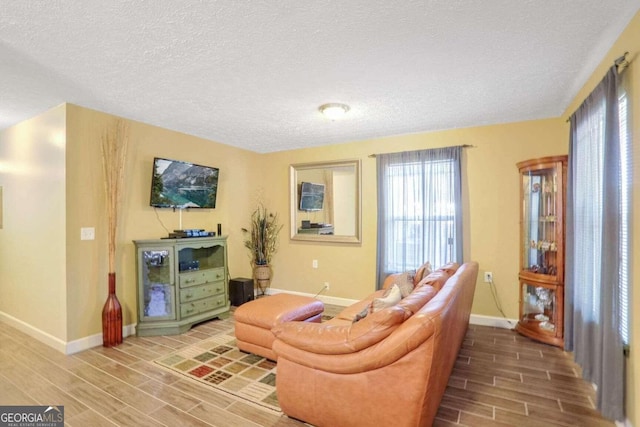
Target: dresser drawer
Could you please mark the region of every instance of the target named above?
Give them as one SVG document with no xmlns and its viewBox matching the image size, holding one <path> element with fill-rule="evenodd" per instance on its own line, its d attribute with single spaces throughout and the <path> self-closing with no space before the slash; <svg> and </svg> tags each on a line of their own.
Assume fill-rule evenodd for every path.
<svg viewBox="0 0 640 427">
<path fill-rule="evenodd" d="M 181 317 L 183 318 L 195 315 L 201 313 L 209 311 L 225 306 L 225 296 L 226 295 L 222 294 L 217 296 L 203 299 L 196 301 L 185 303 L 180 304 Z"/>
<path fill-rule="evenodd" d="M 213 282 L 224 279 L 224 268 L 217 268 L 213 269 L 209 269 L 182 273 L 179 276 L 179 284 L 180 288 L 182 288 L 200 285 L 210 282 Z"/>
<path fill-rule="evenodd" d="M 192 286 L 180 289 L 180 301 L 181 303 L 193 301 L 208 297 L 210 297 L 224 292 L 224 281 L 221 281 L 213 283 L 208 283 L 204 285 Z"/>
</svg>

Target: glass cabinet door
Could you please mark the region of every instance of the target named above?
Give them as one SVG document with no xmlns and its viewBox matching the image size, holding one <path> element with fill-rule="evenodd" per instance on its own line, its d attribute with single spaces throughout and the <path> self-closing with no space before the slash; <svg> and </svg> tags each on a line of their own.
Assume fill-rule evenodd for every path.
<svg viewBox="0 0 640 427">
<path fill-rule="evenodd" d="M 522 172 L 522 216 L 522 245 L 523 243 L 521 264 L 524 272 L 553 276 L 558 276 L 559 261 L 558 256 L 558 248 L 562 243 L 561 228 L 562 200 L 559 196 L 558 188 L 560 179 L 557 164 L 552 164 L 547 167 Z"/>
<path fill-rule="evenodd" d="M 541 331 L 555 334 L 558 317 L 556 313 L 556 308 L 558 303 L 556 294 L 557 286 L 543 286 L 525 282 L 521 282 L 522 287 L 521 292 L 522 297 L 521 316 L 520 322 L 529 327 L 534 327 Z"/>
<path fill-rule="evenodd" d="M 172 320 L 176 318 L 173 276 L 173 252 L 171 248 L 155 248 L 153 249 L 140 249 L 138 254 L 139 258 L 141 288 L 140 289 L 141 294 L 139 298 L 140 308 L 141 315 L 145 321 L 152 320 Z"/>
</svg>

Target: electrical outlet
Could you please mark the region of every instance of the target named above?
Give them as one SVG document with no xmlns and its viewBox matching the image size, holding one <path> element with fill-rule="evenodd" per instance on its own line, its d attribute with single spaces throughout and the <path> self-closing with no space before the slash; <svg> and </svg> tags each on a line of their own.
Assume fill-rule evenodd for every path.
<svg viewBox="0 0 640 427">
<path fill-rule="evenodd" d="M 318 267 L 318 260 L 314 260 L 316 259 L 312 260 L 312 268 L 317 269 Z"/>
<path fill-rule="evenodd" d="M 330 285 L 329 282 L 324 282 L 324 289 L 328 290 L 330 289 Z"/>
<path fill-rule="evenodd" d="M 484 282 L 487 283 L 491 283 L 493 280 L 493 276 L 492 272 L 485 272 L 484 275 Z"/>
</svg>

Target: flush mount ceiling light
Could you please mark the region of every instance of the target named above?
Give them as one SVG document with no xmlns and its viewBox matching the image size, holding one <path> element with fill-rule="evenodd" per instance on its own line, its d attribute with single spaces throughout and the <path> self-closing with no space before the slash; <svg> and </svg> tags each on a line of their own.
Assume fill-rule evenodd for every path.
<svg viewBox="0 0 640 427">
<path fill-rule="evenodd" d="M 323 115 L 332 120 L 341 119 L 350 109 L 348 105 L 340 103 L 328 103 L 320 106 L 319 110 Z"/>
</svg>

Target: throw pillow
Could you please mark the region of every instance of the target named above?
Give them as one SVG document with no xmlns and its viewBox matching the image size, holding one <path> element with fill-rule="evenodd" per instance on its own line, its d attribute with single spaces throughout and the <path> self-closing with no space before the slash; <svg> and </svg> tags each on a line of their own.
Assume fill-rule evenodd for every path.
<svg viewBox="0 0 640 427">
<path fill-rule="evenodd" d="M 426 261 L 423 265 L 418 268 L 414 277 L 414 286 L 418 284 L 421 280 L 432 272 L 432 267 L 430 262 Z"/>
<path fill-rule="evenodd" d="M 391 307 L 398 303 L 402 298 L 402 296 L 399 288 L 395 283 L 390 289 L 389 293 L 386 297 L 373 299 L 371 306 L 371 312 L 376 312 L 384 309 L 385 308 Z"/>
<path fill-rule="evenodd" d="M 413 276 L 414 272 L 405 272 L 400 274 L 394 282 L 399 288 L 401 293 L 401 297 L 404 298 L 410 294 L 414 290 Z"/>
</svg>

